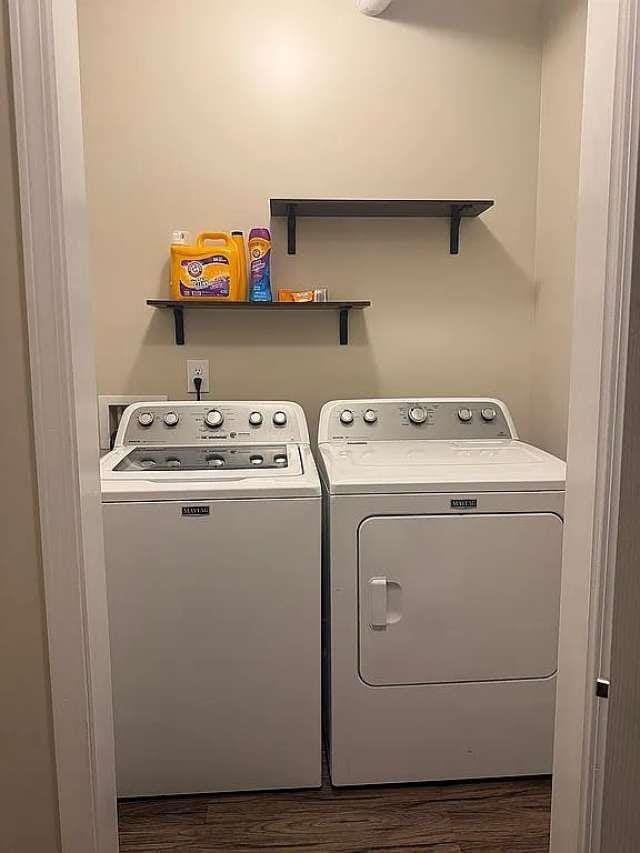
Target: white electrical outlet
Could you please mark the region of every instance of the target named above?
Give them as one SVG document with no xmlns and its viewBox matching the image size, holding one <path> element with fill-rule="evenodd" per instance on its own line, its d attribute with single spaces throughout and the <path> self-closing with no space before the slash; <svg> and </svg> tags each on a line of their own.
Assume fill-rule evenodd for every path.
<svg viewBox="0 0 640 853">
<path fill-rule="evenodd" d="M 209 360 L 187 360 L 187 391 L 195 395 L 196 391 L 194 383 L 194 379 L 198 377 L 202 378 L 201 394 L 208 393 L 210 389 L 209 380 Z"/>
</svg>

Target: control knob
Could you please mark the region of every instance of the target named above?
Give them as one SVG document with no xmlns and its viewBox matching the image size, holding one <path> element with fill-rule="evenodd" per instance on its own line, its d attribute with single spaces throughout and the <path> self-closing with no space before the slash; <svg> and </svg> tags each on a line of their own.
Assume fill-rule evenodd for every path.
<svg viewBox="0 0 640 853">
<path fill-rule="evenodd" d="M 285 412 L 281 411 L 276 411 L 273 416 L 273 421 L 274 425 L 278 426 L 282 426 L 286 425 L 287 421 L 287 416 Z"/>
<path fill-rule="evenodd" d="M 255 426 L 260 426 L 263 422 L 263 416 L 259 411 L 255 411 L 250 413 L 249 417 L 249 421 L 250 425 Z"/>
<path fill-rule="evenodd" d="M 209 427 L 216 428 L 221 426 L 224 421 L 224 417 L 222 413 L 218 410 L 213 409 L 209 411 L 205 417 L 205 422 Z"/>
<path fill-rule="evenodd" d="M 340 415 L 340 419 L 341 423 L 345 425 L 349 425 L 353 423 L 354 419 L 354 413 L 350 410 L 343 410 Z"/>
<path fill-rule="evenodd" d="M 373 409 L 369 409 L 364 412 L 363 416 L 363 420 L 368 424 L 375 424 L 378 418 L 377 414 Z"/>
<path fill-rule="evenodd" d="M 491 408 L 485 408 L 481 410 L 481 415 L 484 421 L 489 422 L 493 421 L 497 417 L 497 413 L 495 409 Z"/>
<path fill-rule="evenodd" d="M 137 418 L 139 425 L 143 427 L 149 427 L 154 421 L 154 416 L 152 412 L 146 411 L 140 413 Z"/>
<path fill-rule="evenodd" d="M 163 419 L 165 424 L 170 427 L 174 427 L 178 424 L 180 419 L 178 414 L 174 412 L 169 412 L 165 414 Z"/>
<path fill-rule="evenodd" d="M 470 409 L 466 408 L 461 408 L 458 413 L 458 416 L 461 422 L 468 423 L 473 419 L 473 413 Z"/>
<path fill-rule="evenodd" d="M 408 415 L 411 422 L 417 425 L 423 424 L 427 419 L 427 411 L 423 407 L 419 406 L 414 406 L 409 409 Z"/>
</svg>

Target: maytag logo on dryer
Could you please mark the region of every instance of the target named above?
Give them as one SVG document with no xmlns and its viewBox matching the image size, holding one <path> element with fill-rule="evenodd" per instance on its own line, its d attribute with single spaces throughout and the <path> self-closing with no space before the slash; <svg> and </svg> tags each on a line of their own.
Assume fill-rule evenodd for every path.
<svg viewBox="0 0 640 853">
<path fill-rule="evenodd" d="M 478 500 L 470 498 L 465 498 L 463 499 L 450 499 L 450 505 L 451 509 L 463 509 L 467 510 L 472 509 L 476 509 L 478 506 Z"/>
<path fill-rule="evenodd" d="M 193 517 L 210 516 L 210 506 L 206 505 L 195 505 L 193 506 L 182 506 L 181 513 L 183 517 Z"/>
</svg>

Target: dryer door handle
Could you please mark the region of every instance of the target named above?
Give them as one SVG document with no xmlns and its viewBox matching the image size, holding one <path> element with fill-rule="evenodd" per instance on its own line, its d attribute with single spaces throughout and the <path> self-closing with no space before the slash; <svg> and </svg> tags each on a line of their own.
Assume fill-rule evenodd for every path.
<svg viewBox="0 0 640 853">
<path fill-rule="evenodd" d="M 368 583 L 369 591 L 370 616 L 369 623 L 370 627 L 374 630 L 385 630 L 387 626 L 387 577 L 375 577 L 370 579 Z"/>
</svg>

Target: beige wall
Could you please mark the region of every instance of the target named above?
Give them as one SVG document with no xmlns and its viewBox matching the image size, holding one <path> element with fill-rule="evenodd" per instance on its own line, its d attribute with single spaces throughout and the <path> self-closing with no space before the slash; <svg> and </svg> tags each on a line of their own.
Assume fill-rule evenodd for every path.
<svg viewBox="0 0 640 853">
<path fill-rule="evenodd" d="M 575 245 L 584 57 L 586 33 L 586 0 L 547 0 L 544 19 L 541 108 L 541 133 L 536 258 L 536 307 L 534 323 L 534 351 L 532 385 L 532 436 L 535 442 L 564 457 L 566 452 L 572 316 L 573 308 Z"/>
<path fill-rule="evenodd" d="M 380 20 L 358 15 L 352 0 L 233 0 L 192 0 L 178 5 L 172 0 L 80 0 L 79 5 L 99 386 L 102 393 L 166 393 L 182 399 L 186 396 L 185 361 L 189 356 L 210 358 L 215 397 L 291 398 L 302 402 L 313 422 L 323 401 L 344 395 L 495 394 L 507 400 L 524 435 L 529 435 L 533 339 L 535 232 L 540 109 L 541 25 L 539 0 L 450 0 L 401 0 Z M 334 297 L 371 298 L 374 307 L 353 321 L 353 346 L 337 346 L 337 318 L 331 314 L 309 317 L 239 314 L 187 315 L 187 347 L 173 347 L 170 317 L 145 307 L 146 298 L 166 295 L 168 238 L 174 227 L 227 229 L 265 224 L 269 196 L 495 197 L 496 207 L 481 219 L 464 225 L 460 257 L 450 257 L 445 220 L 304 220 L 299 227 L 299 255 L 286 256 L 284 223 L 274 222 L 276 287 L 326 285 Z"/>
<path fill-rule="evenodd" d="M 0 358 L 3 400 L 0 451 L 3 488 L 0 494 L 0 650 L 0 838 L 0 848 L 7 853 L 52 853 L 59 850 L 57 807 L 43 601 L 42 573 L 40 559 L 24 301 L 21 268 L 14 134 L 11 118 L 9 56 L 6 3 L 0 3 L 0 184 L 0 254 L 3 266 L 0 324 Z"/>
</svg>

